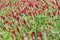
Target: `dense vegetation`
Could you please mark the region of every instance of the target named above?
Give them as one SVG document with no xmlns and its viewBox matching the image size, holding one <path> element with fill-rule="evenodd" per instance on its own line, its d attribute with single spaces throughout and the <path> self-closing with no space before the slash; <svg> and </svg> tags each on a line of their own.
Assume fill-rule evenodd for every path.
<svg viewBox="0 0 60 40">
<path fill-rule="evenodd" d="M 0 40 L 60 40 L 60 0 L 0 0 Z"/>
</svg>

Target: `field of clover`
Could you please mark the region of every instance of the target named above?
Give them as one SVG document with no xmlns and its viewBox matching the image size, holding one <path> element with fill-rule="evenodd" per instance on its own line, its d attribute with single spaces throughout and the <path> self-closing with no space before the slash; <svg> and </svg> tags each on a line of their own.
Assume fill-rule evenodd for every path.
<svg viewBox="0 0 60 40">
<path fill-rule="evenodd" d="M 0 0 L 0 40 L 60 40 L 60 0 Z"/>
</svg>

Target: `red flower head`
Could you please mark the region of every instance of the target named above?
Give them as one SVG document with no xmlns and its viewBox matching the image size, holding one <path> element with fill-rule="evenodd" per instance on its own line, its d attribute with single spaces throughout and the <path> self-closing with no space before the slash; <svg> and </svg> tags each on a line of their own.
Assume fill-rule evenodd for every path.
<svg viewBox="0 0 60 40">
<path fill-rule="evenodd" d="M 36 3 L 33 5 L 38 8 L 38 4 Z"/>
<path fill-rule="evenodd" d="M 31 13 L 34 17 L 35 16 L 36 12 L 34 9 Z"/>
<path fill-rule="evenodd" d="M 55 16 L 55 13 L 52 9 L 52 16 Z"/>
<path fill-rule="evenodd" d="M 21 13 L 26 13 L 26 10 L 22 9 L 24 10 L 21 10 Z"/>
<path fill-rule="evenodd" d="M 9 14 L 8 12 L 6 15 L 7 17 L 11 15 Z"/>
<path fill-rule="evenodd" d="M 38 37 L 41 37 L 42 39 L 42 35 L 41 32 L 38 32 Z"/>
<path fill-rule="evenodd" d="M 30 36 L 33 37 L 35 33 L 33 31 L 32 33 L 31 31 Z"/>
<path fill-rule="evenodd" d="M 18 9 L 20 12 L 20 7 L 18 6 L 15 8 Z"/>
<path fill-rule="evenodd" d="M 58 10 L 60 10 L 60 6 L 58 6 Z"/>
<path fill-rule="evenodd" d="M 45 9 L 48 8 L 48 4 L 46 4 L 42 7 Z"/>
<path fill-rule="evenodd" d="M 18 12 L 16 13 L 17 17 L 20 13 Z"/>
<path fill-rule="evenodd" d="M 42 8 L 41 10 L 38 10 L 38 13 L 43 13 L 43 12 Z"/>
<path fill-rule="evenodd" d="M 14 13 L 12 16 L 15 20 L 17 17 Z"/>
<path fill-rule="evenodd" d="M 8 28 L 9 33 L 11 29 L 12 28 Z"/>
<path fill-rule="evenodd" d="M 46 28 L 44 28 L 44 32 L 46 35 Z"/>
<path fill-rule="evenodd" d="M 2 7 L 0 4 L 0 9 L 1 11 Z"/>
<path fill-rule="evenodd" d="M 14 30 L 10 31 L 13 33 L 11 34 L 15 34 L 15 31 Z"/>
<path fill-rule="evenodd" d="M 10 12 L 11 15 L 14 14 L 14 13 L 11 9 Z"/>
<path fill-rule="evenodd" d="M 10 2 L 9 1 L 6 5 L 7 6 L 5 7 L 10 6 Z"/>
<path fill-rule="evenodd" d="M 51 23 L 52 22 L 48 21 L 48 25 L 51 25 Z"/>
<path fill-rule="evenodd" d="M 18 25 L 19 27 L 21 22 L 19 21 L 18 21 Z"/>
<path fill-rule="evenodd" d="M 21 11 L 21 13 L 26 13 L 27 7 L 24 7 Z"/>
<path fill-rule="evenodd" d="M 16 28 L 16 29 L 19 33 L 19 28 L 17 27 Z"/>
<path fill-rule="evenodd" d="M 29 1 L 28 4 L 30 7 L 33 7 L 33 2 Z"/>
<path fill-rule="evenodd" d="M 26 24 L 26 20 L 22 20 L 20 21 L 24 24 Z"/>
<path fill-rule="evenodd" d="M 25 10 L 28 8 L 26 7 L 22 8 Z"/>
<path fill-rule="evenodd" d="M 53 4 L 51 7 L 54 9 L 54 8 Z"/>
<path fill-rule="evenodd" d="M 2 26 L 2 30 L 6 30 L 6 27 L 4 26 Z"/>
<path fill-rule="evenodd" d="M 5 20 L 5 23 L 9 23 L 8 20 Z"/>
<path fill-rule="evenodd" d="M 27 36 L 28 34 L 26 30 L 25 29 L 24 32 Z"/>
<path fill-rule="evenodd" d="M 1 14 L 0 17 L 3 21 L 4 19 L 4 18 Z"/>
<path fill-rule="evenodd" d="M 28 0 L 20 0 L 24 3 Z"/>
<path fill-rule="evenodd" d="M 58 5 L 58 0 L 56 0 L 56 4 L 58 7 L 59 3 Z"/>
<path fill-rule="evenodd" d="M 9 13 L 8 12 L 6 15 L 6 16 L 9 20 L 11 15 Z"/>
<path fill-rule="evenodd" d="M 55 5 L 55 2 L 53 0 L 52 3 L 53 4 Z"/>
<path fill-rule="evenodd" d="M 31 12 L 28 12 L 28 15 L 31 15 Z"/>
<path fill-rule="evenodd" d="M 12 26 L 13 22 L 9 22 L 9 25 Z"/>
</svg>

